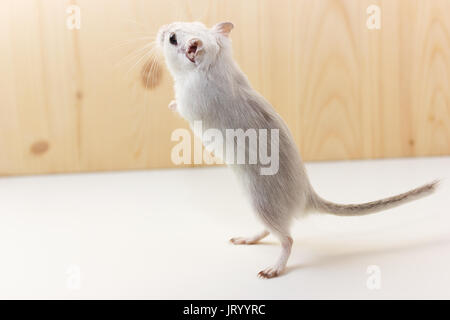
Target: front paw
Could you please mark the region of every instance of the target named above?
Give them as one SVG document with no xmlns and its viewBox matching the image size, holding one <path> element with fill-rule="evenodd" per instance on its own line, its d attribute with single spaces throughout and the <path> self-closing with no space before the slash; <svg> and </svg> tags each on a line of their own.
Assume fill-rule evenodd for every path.
<svg viewBox="0 0 450 320">
<path fill-rule="evenodd" d="M 175 100 L 173 100 L 169 103 L 168 107 L 170 110 L 175 111 L 177 110 L 177 104 Z"/>
</svg>

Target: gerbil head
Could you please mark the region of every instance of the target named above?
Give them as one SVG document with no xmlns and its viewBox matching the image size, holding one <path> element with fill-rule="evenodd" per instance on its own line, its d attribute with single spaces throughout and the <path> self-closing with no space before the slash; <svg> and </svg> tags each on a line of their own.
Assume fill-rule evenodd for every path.
<svg viewBox="0 0 450 320">
<path fill-rule="evenodd" d="M 162 49 L 168 68 L 174 76 L 183 74 L 189 71 L 196 70 L 206 70 L 209 66 L 215 62 L 221 52 L 230 53 L 230 45 L 229 34 L 233 28 L 233 24 L 229 22 L 220 23 L 209 29 L 203 24 L 199 22 L 176 22 L 160 28 L 157 38 L 157 45 Z"/>
</svg>

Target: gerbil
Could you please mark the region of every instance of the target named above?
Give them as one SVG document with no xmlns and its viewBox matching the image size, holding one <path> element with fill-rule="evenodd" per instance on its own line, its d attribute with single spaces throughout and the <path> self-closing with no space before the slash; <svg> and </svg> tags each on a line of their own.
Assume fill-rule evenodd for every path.
<svg viewBox="0 0 450 320">
<path fill-rule="evenodd" d="M 168 107 L 176 111 L 192 125 L 194 121 L 201 120 L 204 128 L 214 128 L 223 132 L 227 129 L 279 129 L 279 169 L 275 175 L 260 175 L 261 164 L 230 165 L 237 174 L 238 178 L 242 182 L 257 215 L 265 226 L 265 230 L 254 236 L 246 238 L 242 237 L 230 239 L 233 244 L 254 244 L 271 233 L 280 240 L 282 247 L 281 255 L 274 265 L 258 273 L 261 278 L 271 278 L 277 276 L 284 270 L 290 254 L 293 241 L 290 235 L 290 226 L 296 216 L 312 211 L 327 213 L 342 216 L 356 216 L 369 214 L 396 206 L 430 193 L 436 188 L 437 182 L 433 182 L 399 195 L 369 203 L 341 205 L 327 201 L 318 196 L 310 184 L 296 145 L 286 124 L 265 99 L 252 88 L 247 78 L 232 57 L 230 34 L 234 24 L 227 22 L 219 23 L 210 29 L 198 22 L 177 22 L 161 27 L 158 33 L 157 45 L 162 49 L 167 66 L 174 79 L 175 99 Z M 246 150 L 247 154 L 256 150 Z"/>
</svg>

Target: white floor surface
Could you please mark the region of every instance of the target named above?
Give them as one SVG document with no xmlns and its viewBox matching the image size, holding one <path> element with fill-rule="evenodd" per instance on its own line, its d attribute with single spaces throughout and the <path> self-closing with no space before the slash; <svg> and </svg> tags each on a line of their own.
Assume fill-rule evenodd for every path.
<svg viewBox="0 0 450 320">
<path fill-rule="evenodd" d="M 269 237 L 259 245 L 235 246 L 227 242 L 230 237 L 250 235 L 262 229 L 231 172 L 226 168 L 175 169 L 170 170 L 0 178 L 0 298 L 116 299 L 327 299 L 350 298 L 362 299 L 403 298 L 450 298 L 450 157 L 434 158 L 312 163 L 306 165 L 312 184 L 320 195 L 329 200 L 342 203 L 370 201 L 402 192 L 437 178 L 444 178 L 440 188 L 434 195 L 379 214 L 363 217 L 341 218 L 329 215 L 313 215 L 297 222 L 293 229 L 294 245 L 286 274 L 268 281 L 257 278 L 257 272 L 273 263 L 279 254 L 280 248 L 275 238 Z M 379 288 L 367 287 L 368 282 L 381 284 Z"/>
</svg>

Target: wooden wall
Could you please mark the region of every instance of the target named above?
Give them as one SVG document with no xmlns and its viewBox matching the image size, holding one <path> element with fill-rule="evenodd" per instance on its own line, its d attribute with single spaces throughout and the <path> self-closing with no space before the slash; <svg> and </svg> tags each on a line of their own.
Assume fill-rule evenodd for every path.
<svg viewBox="0 0 450 320">
<path fill-rule="evenodd" d="M 138 60 L 145 51 L 139 51 L 161 25 L 177 20 L 199 20 L 208 25 L 224 20 L 234 21 L 235 29 L 232 34 L 235 56 L 253 84 L 275 107 L 287 122 L 305 160 L 322 160 L 417 156 L 450 154 L 450 0 L 179 0 L 1 0 L 0 7 L 0 175 L 171 167 L 170 150 L 175 143 L 169 140 L 172 130 L 188 125 L 168 110 L 167 105 L 172 97 L 171 79 L 167 72 L 163 70 L 161 81 L 151 90 L 144 87 L 140 77 L 145 60 Z M 66 26 L 67 8 L 71 3 L 81 7 L 81 30 L 69 30 Z M 381 30 L 370 30 L 366 27 L 367 7 L 372 4 L 381 6 Z"/>
</svg>

